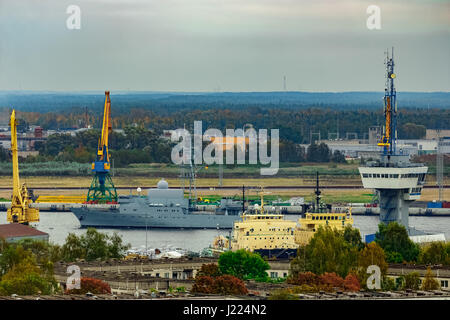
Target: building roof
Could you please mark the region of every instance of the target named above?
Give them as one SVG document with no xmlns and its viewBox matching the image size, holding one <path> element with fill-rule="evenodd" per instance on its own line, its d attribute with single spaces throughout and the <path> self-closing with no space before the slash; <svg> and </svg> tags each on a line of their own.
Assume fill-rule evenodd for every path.
<svg viewBox="0 0 450 320">
<path fill-rule="evenodd" d="M 25 237 L 44 236 L 48 236 L 48 234 L 46 233 L 25 225 L 16 223 L 13 223 L 9 224 L 1 224 L 0 227 L 0 238 L 9 239 L 7 238 L 18 237 Z"/>
</svg>

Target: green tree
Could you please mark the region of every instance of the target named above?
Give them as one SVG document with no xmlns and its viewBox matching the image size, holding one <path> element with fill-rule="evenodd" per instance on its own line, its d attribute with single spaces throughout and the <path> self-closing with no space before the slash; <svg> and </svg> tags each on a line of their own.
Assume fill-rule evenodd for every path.
<svg viewBox="0 0 450 320">
<path fill-rule="evenodd" d="M 63 259 L 66 261 L 74 261 L 77 259 L 85 259 L 88 261 L 99 259 L 104 260 L 112 258 L 121 258 L 125 255 L 126 250 L 130 248 L 129 244 L 125 245 L 122 243 L 122 239 L 116 232 L 112 236 L 99 232 L 94 228 L 88 228 L 85 234 L 79 237 L 71 233 L 67 236 L 66 240 L 61 250 Z"/>
<path fill-rule="evenodd" d="M 324 143 L 322 143 L 319 145 L 312 143 L 312 144 L 308 146 L 307 152 L 306 157 L 307 155 L 307 161 L 310 162 L 329 162 L 331 157 L 331 152 L 328 146 Z"/>
<path fill-rule="evenodd" d="M 266 278 L 267 276 L 266 270 L 270 268 L 269 264 L 265 261 L 262 258 L 259 254 L 248 251 L 242 249 L 235 251 L 228 251 L 221 254 L 218 261 L 219 269 L 222 274 L 226 274 L 235 276 L 241 279 L 245 279 Z"/>
<path fill-rule="evenodd" d="M 396 222 L 392 222 L 387 225 L 380 223 L 379 228 L 375 236 L 375 240 L 384 250 L 386 254 L 388 262 L 397 262 L 392 260 L 396 257 L 396 253 L 400 254 L 403 259 L 409 262 L 417 261 L 418 256 L 420 251 L 419 246 L 410 240 L 408 233 L 405 227 L 401 225 Z"/>
<path fill-rule="evenodd" d="M 357 267 L 358 252 L 358 248 L 344 239 L 344 232 L 328 227 L 320 227 L 306 246 L 300 247 L 296 258 L 291 261 L 291 274 L 295 277 L 298 272 L 305 271 L 309 271 L 314 273 L 320 275 L 326 272 L 334 272 L 342 277 L 346 277 L 349 272 Z"/>
<path fill-rule="evenodd" d="M 332 157 L 331 155 L 331 161 L 337 163 L 346 163 L 346 160 L 344 154 L 339 151 L 340 150 L 335 150 L 333 153 Z"/>
<path fill-rule="evenodd" d="M 359 229 L 353 227 L 349 225 L 347 225 L 344 230 L 343 236 L 345 241 L 351 245 L 353 247 L 358 248 L 358 250 L 360 250 L 364 248 L 364 244 L 361 239 L 361 235 Z"/>
<path fill-rule="evenodd" d="M 68 261 L 75 261 L 76 259 L 80 259 L 85 258 L 86 254 L 86 251 L 80 238 L 74 234 L 73 233 L 69 233 L 62 248 L 62 252 L 63 260 Z"/>
</svg>

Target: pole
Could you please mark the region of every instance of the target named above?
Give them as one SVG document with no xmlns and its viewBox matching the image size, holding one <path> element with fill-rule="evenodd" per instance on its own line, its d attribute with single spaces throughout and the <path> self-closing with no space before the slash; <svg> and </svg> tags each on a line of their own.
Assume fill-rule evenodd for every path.
<svg viewBox="0 0 450 320">
<path fill-rule="evenodd" d="M 243 184 L 242 189 L 243 196 L 242 199 L 242 211 L 244 214 L 245 210 L 245 188 Z"/>
</svg>

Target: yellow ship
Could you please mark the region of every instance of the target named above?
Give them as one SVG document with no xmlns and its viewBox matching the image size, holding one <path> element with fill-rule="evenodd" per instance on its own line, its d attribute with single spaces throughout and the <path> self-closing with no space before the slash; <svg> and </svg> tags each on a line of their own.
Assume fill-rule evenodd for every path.
<svg viewBox="0 0 450 320">
<path fill-rule="evenodd" d="M 261 191 L 261 206 L 254 209 L 253 212 L 247 211 L 241 216 L 242 220 L 234 223 L 233 230 L 233 236 L 231 242 L 231 250 L 247 249 L 246 250 L 259 252 L 262 256 L 277 257 L 284 255 L 295 254 L 298 246 L 295 242 L 294 234 L 296 227 L 296 222 L 291 220 L 285 220 L 283 214 L 270 214 L 265 211 L 264 206 L 263 191 Z"/>
<path fill-rule="evenodd" d="M 319 202 L 320 198 L 320 194 L 317 181 L 316 198 L 316 204 L 311 212 L 307 212 L 304 217 L 300 218 L 297 222 L 292 220 L 287 220 L 283 214 L 272 214 L 265 211 L 264 207 L 263 192 L 261 192 L 261 207 L 251 211 L 248 210 L 241 216 L 242 220 L 234 222 L 233 230 L 233 234 L 230 245 L 224 236 L 220 236 L 215 239 L 212 247 L 217 250 L 224 251 L 229 248 L 233 251 L 243 249 L 259 253 L 263 256 L 280 259 L 295 256 L 298 247 L 308 244 L 310 240 L 321 226 L 324 227 L 328 226 L 338 230 L 343 230 L 348 226 L 353 226 L 353 219 L 351 213 L 351 208 L 345 212 L 328 212 L 327 208 Z M 218 243 L 222 244 L 219 249 Z"/>
<path fill-rule="evenodd" d="M 295 243 L 301 246 L 308 244 L 310 240 L 314 235 L 320 226 L 324 227 L 328 226 L 335 229 L 340 230 L 344 230 L 346 226 L 353 226 L 353 219 L 351 213 L 351 207 L 347 212 L 341 213 L 329 212 L 321 213 L 306 213 L 304 217 L 298 220 L 299 225 L 295 231 Z"/>
</svg>

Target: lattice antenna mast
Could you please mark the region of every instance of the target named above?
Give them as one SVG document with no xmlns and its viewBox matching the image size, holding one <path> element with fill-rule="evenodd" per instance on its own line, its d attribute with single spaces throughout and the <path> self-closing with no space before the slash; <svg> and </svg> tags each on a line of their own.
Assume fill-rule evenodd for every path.
<svg viewBox="0 0 450 320">
<path fill-rule="evenodd" d="M 384 110 L 385 120 L 384 133 L 381 140 L 378 144 L 379 146 L 383 146 L 383 151 L 384 155 L 396 155 L 397 133 L 397 111 L 396 90 L 394 84 L 394 80 L 396 77 L 394 70 L 395 63 L 394 62 L 394 50 L 392 47 L 392 53 L 390 58 L 389 55 L 389 51 L 386 52 L 386 59 L 385 63 L 386 67 L 386 83 L 384 101 Z"/>
</svg>

